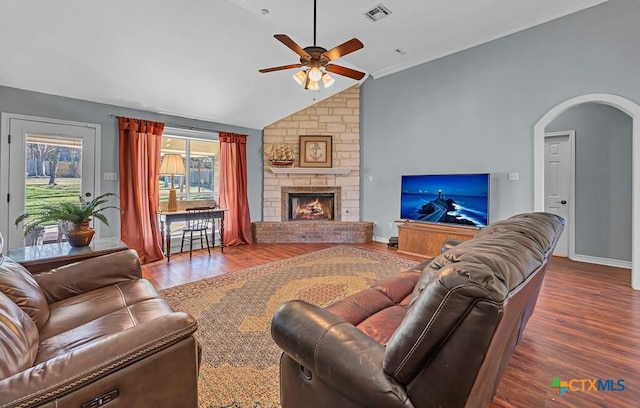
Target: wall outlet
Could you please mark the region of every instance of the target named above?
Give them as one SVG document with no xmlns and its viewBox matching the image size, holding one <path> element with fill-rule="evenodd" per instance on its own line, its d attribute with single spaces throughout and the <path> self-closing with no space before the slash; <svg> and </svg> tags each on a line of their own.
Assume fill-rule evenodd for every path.
<svg viewBox="0 0 640 408">
<path fill-rule="evenodd" d="M 117 181 L 117 173 L 113 172 L 104 172 L 103 175 L 103 179 L 106 181 Z"/>
<path fill-rule="evenodd" d="M 390 230 L 393 229 L 393 223 L 391 222 L 389 222 L 389 228 Z"/>
</svg>

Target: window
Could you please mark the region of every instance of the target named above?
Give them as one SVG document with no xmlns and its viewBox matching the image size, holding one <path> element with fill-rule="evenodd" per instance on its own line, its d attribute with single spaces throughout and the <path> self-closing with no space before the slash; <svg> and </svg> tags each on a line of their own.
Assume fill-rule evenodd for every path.
<svg viewBox="0 0 640 408">
<path fill-rule="evenodd" d="M 167 128 L 163 134 L 161 155 L 170 154 L 180 154 L 183 158 L 187 174 L 174 176 L 174 187 L 178 201 L 183 200 L 219 200 L 219 176 L 220 172 L 219 159 L 219 143 L 217 134 L 179 129 Z M 159 194 L 161 203 L 168 201 L 169 193 L 171 186 L 171 176 L 163 175 L 159 177 Z"/>
</svg>

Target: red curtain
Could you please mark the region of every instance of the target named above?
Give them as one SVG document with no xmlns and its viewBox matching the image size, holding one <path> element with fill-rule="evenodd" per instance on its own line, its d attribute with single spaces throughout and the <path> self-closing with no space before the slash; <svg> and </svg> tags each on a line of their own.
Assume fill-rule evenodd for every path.
<svg viewBox="0 0 640 408">
<path fill-rule="evenodd" d="M 120 207 L 124 210 L 121 216 L 121 239 L 131 248 L 137 251 L 142 263 L 149 263 L 163 258 L 161 246 L 161 240 L 156 213 L 159 201 L 158 185 L 162 135 L 164 128 L 163 123 L 120 117 L 118 119 L 119 141 Z"/>
<path fill-rule="evenodd" d="M 220 195 L 219 199 L 221 208 L 225 208 L 229 210 L 225 218 L 224 241 L 225 245 L 232 245 L 251 244 L 253 241 L 247 193 L 247 180 L 246 135 L 223 132 L 219 132 L 220 148 Z"/>
</svg>

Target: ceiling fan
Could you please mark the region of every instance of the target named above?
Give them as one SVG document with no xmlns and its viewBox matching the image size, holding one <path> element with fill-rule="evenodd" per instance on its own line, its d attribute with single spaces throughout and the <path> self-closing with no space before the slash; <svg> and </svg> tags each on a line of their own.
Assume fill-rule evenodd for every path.
<svg viewBox="0 0 640 408">
<path fill-rule="evenodd" d="M 331 63 L 334 60 L 365 47 L 360 40 L 353 38 L 329 50 L 316 45 L 316 0 L 314 0 L 314 28 L 313 39 L 314 45 L 302 48 L 285 34 L 277 34 L 273 36 L 300 56 L 300 63 L 274 67 L 270 68 L 260 69 L 259 72 L 265 73 L 296 68 L 303 68 L 292 76 L 300 85 L 304 85 L 304 89 L 314 90 L 318 90 L 320 81 L 322 81 L 324 87 L 326 88 L 332 85 L 335 81 L 328 73 L 329 72 L 358 80 L 362 79 L 366 73 L 349 68 Z"/>
</svg>

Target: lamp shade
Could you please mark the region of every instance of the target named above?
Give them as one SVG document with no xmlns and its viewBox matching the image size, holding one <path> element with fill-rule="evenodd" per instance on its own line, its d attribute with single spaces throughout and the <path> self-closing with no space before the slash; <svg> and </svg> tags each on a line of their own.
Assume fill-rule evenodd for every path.
<svg viewBox="0 0 640 408">
<path fill-rule="evenodd" d="M 335 79 L 328 74 L 326 73 L 325 72 L 322 76 L 322 80 L 323 82 L 324 88 L 328 88 L 329 87 L 335 83 Z"/>
<path fill-rule="evenodd" d="M 179 154 L 165 154 L 162 159 L 159 174 L 162 175 L 185 175 L 186 171 L 183 160 L 182 156 Z"/>
<path fill-rule="evenodd" d="M 307 72 L 303 70 L 302 70 L 300 71 L 299 71 L 295 74 L 293 76 L 296 81 L 301 85 L 303 85 L 304 84 L 306 80 Z"/>
</svg>

